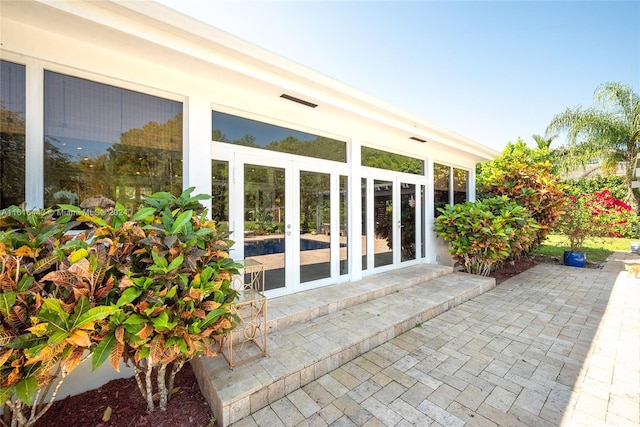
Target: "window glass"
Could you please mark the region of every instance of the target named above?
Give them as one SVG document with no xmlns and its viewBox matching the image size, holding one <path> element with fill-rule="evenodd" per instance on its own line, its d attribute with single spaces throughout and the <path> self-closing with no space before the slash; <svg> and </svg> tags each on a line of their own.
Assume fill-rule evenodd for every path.
<svg viewBox="0 0 640 427">
<path fill-rule="evenodd" d="M 423 175 L 423 161 L 418 159 L 394 153 L 392 153 L 376 149 L 370 147 L 362 146 L 361 149 L 362 166 L 372 167 L 382 169 L 419 175 Z"/>
<path fill-rule="evenodd" d="M 348 177 L 341 175 L 339 180 L 340 206 L 340 274 L 345 275 L 349 273 L 348 250 L 349 243 L 348 238 L 348 230 L 347 226 L 349 217 L 348 192 Z"/>
<path fill-rule="evenodd" d="M 63 203 L 79 204 L 84 208 L 105 207 L 118 201 L 128 208 L 137 208 L 144 196 L 159 191 L 166 191 L 180 195 L 182 187 L 182 103 L 66 75 L 45 71 L 44 80 L 44 163 L 45 207 Z"/>
<path fill-rule="evenodd" d="M 463 203 L 467 202 L 467 193 L 468 171 L 456 168 L 453 168 L 453 178 L 454 200 L 454 204 Z"/>
<path fill-rule="evenodd" d="M 433 178 L 434 186 L 434 214 L 436 218 L 441 214 L 438 210 L 438 208 L 442 208 L 450 203 L 449 195 L 450 193 L 450 167 L 440 164 L 434 163 L 434 174 Z"/>
<path fill-rule="evenodd" d="M 362 232 L 361 236 L 362 256 L 362 271 L 367 270 L 367 226 L 368 210 L 367 187 L 367 179 L 362 177 L 361 182 L 361 228 Z"/>
<path fill-rule="evenodd" d="M 420 186 L 421 200 L 421 213 L 420 217 L 421 227 L 422 232 L 421 235 L 421 258 L 426 258 L 426 247 L 425 247 L 427 236 L 426 226 L 425 217 L 426 219 L 425 211 L 426 207 L 425 204 L 426 188 L 425 184 Z"/>
<path fill-rule="evenodd" d="M 322 159 L 342 162 L 346 162 L 346 146 L 345 142 L 269 124 L 224 113 L 212 111 L 212 140 L 214 141 L 252 147 Z"/>
<path fill-rule="evenodd" d="M 304 171 L 300 171 L 300 192 L 299 196 L 300 210 L 300 283 L 331 277 L 331 253 L 330 248 L 331 228 L 331 207 L 330 174 Z"/>
<path fill-rule="evenodd" d="M 416 185 L 408 183 L 401 183 L 401 200 L 400 207 L 401 211 L 400 216 L 401 228 L 400 226 L 401 244 L 401 261 L 406 261 L 416 259 L 416 212 L 417 208 L 416 199 Z"/>
<path fill-rule="evenodd" d="M 393 264 L 393 250 L 394 232 L 395 228 L 392 221 L 393 217 L 393 182 L 389 181 L 374 180 L 374 198 L 375 220 L 374 253 L 374 266 L 377 267 Z"/>
<path fill-rule="evenodd" d="M 212 191 L 211 189 L 212 200 L 211 217 L 216 223 L 218 230 L 225 232 L 229 232 L 229 169 L 228 162 L 224 161 L 212 160 Z"/>
<path fill-rule="evenodd" d="M 0 61 L 0 209 L 13 205 L 20 206 L 25 200 L 25 136 L 26 102 L 25 66 L 5 61 Z"/>
</svg>

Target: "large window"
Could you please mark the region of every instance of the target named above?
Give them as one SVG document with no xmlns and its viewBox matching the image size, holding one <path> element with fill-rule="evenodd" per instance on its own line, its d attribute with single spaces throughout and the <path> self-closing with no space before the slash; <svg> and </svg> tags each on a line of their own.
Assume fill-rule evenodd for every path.
<svg viewBox="0 0 640 427">
<path fill-rule="evenodd" d="M 398 154 L 380 150 L 371 147 L 361 146 L 361 162 L 362 166 L 372 167 L 382 169 L 419 175 L 423 175 L 424 172 L 423 167 L 424 163 L 422 160 Z"/>
<path fill-rule="evenodd" d="M 215 111 L 212 111 L 212 140 L 214 141 L 265 149 L 273 151 L 294 154 L 321 159 L 346 162 L 346 142 L 294 130 L 240 117 Z"/>
<path fill-rule="evenodd" d="M 450 168 L 451 167 L 435 163 L 434 164 L 433 180 L 434 182 L 434 214 L 436 218 L 441 214 L 438 210 L 438 208 L 443 208 L 450 203 Z"/>
<path fill-rule="evenodd" d="M 468 199 L 468 171 L 461 169 L 453 168 L 453 176 L 454 204 L 465 203 Z"/>
<path fill-rule="evenodd" d="M 179 195 L 182 189 L 182 103 L 53 72 L 45 71 L 44 78 L 44 205 L 51 206 L 62 203 L 73 203 L 89 208 L 119 202 L 129 208 L 136 208 L 144 196 L 159 191 L 167 191 Z"/>
<path fill-rule="evenodd" d="M 13 205 L 21 205 L 25 200 L 25 138 L 26 98 L 25 66 L 5 61 L 0 61 L 0 209 Z"/>
<path fill-rule="evenodd" d="M 463 203 L 468 200 L 468 171 L 461 169 L 434 163 L 434 214 L 436 218 L 441 214 L 437 209 L 452 203 L 454 204 Z"/>
<path fill-rule="evenodd" d="M 224 161 L 212 160 L 212 188 L 211 192 L 212 200 L 211 217 L 216 223 L 218 230 L 228 232 L 229 228 L 229 169 L 228 162 Z"/>
</svg>

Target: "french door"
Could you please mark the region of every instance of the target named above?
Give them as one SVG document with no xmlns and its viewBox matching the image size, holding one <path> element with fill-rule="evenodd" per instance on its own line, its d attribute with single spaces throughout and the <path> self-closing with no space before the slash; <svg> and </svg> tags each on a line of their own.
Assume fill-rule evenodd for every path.
<svg viewBox="0 0 640 427">
<path fill-rule="evenodd" d="M 347 174 L 338 167 L 329 167 L 316 159 L 307 163 L 283 154 L 236 152 L 229 158 L 229 189 L 228 193 L 229 227 L 235 244 L 232 253 L 233 259 L 252 258 L 265 266 L 265 286 L 269 298 L 331 283 L 348 280 L 349 273 L 347 220 L 348 216 L 348 185 Z"/>
<path fill-rule="evenodd" d="M 362 218 L 362 263 L 363 275 L 396 268 L 402 265 L 407 265 L 417 262 L 419 258 L 424 257 L 423 232 L 424 191 L 425 187 L 421 176 L 405 175 L 378 170 L 368 170 L 363 175 L 361 186 Z"/>
</svg>

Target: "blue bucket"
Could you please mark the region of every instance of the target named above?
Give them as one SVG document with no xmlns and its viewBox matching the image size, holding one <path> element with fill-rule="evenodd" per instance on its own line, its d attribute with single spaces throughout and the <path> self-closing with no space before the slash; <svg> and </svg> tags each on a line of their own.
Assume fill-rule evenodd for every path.
<svg viewBox="0 0 640 427">
<path fill-rule="evenodd" d="M 586 254 L 581 252 L 565 251 L 564 254 L 564 264 L 568 266 L 579 267 L 585 267 L 586 263 Z"/>
</svg>

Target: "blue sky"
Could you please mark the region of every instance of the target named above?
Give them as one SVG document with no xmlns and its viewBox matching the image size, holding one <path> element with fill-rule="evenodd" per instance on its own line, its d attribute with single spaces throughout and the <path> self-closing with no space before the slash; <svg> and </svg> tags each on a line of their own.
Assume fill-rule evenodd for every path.
<svg viewBox="0 0 640 427">
<path fill-rule="evenodd" d="M 324 74 L 499 151 L 520 137 L 533 146 L 532 134 L 542 134 L 553 116 L 569 107 L 592 106 L 593 91 L 600 85 L 613 80 L 630 85 L 640 94 L 640 1 L 277 1 L 159 0 L 164 4 L 259 46 Z M 564 144 L 564 136 L 559 136 L 553 146 Z"/>
</svg>

